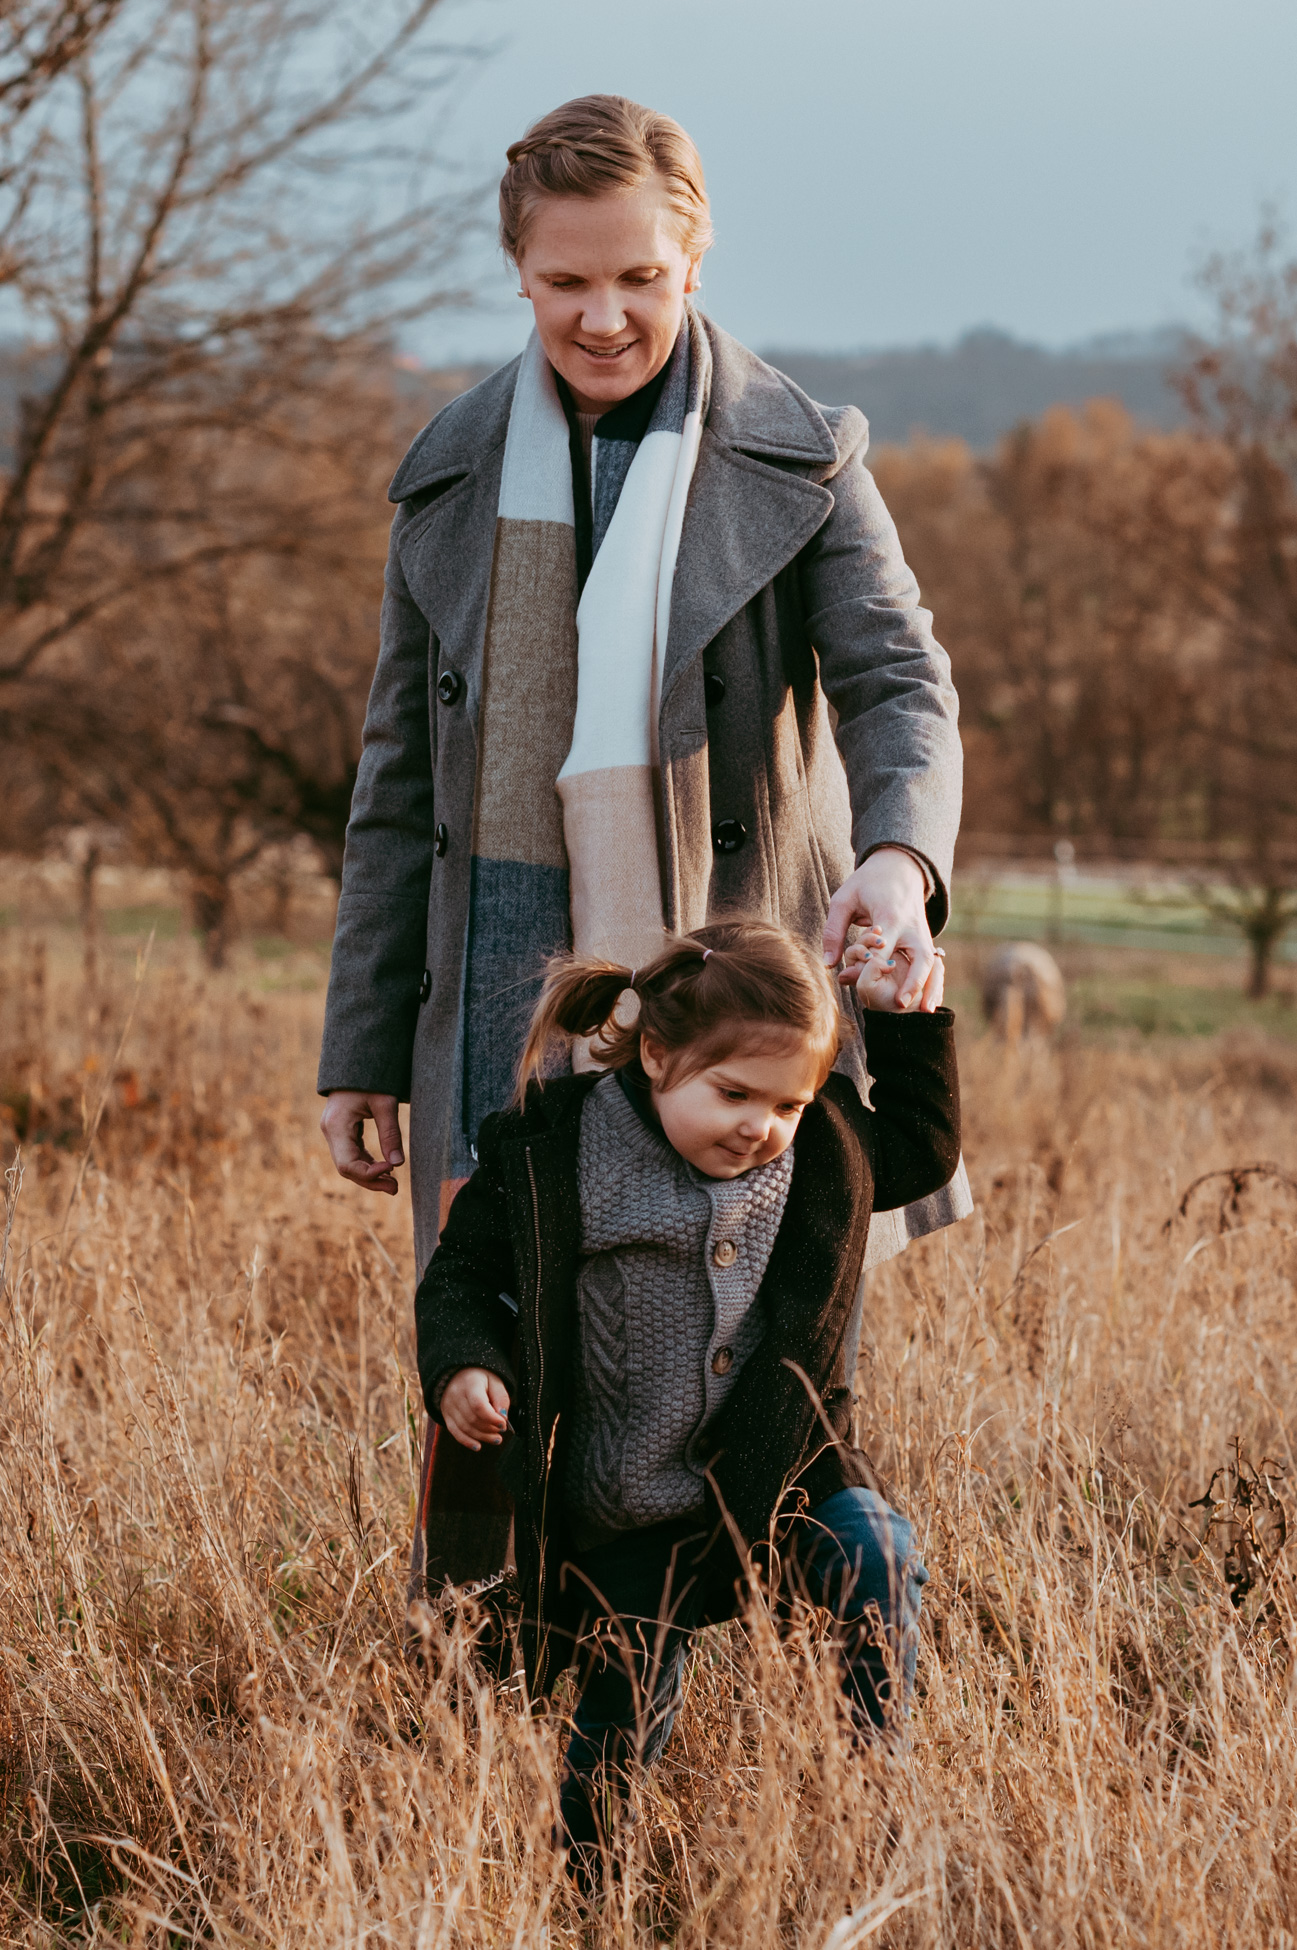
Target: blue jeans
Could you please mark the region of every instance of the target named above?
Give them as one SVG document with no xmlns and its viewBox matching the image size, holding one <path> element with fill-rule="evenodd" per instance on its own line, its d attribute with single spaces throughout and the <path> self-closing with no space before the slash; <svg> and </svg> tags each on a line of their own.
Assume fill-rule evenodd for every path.
<svg viewBox="0 0 1297 1950">
<path fill-rule="evenodd" d="M 561 1820 L 579 1880 L 591 1875 L 590 1851 L 601 1849 L 630 1764 L 651 1765 L 666 1746 L 682 1696 L 682 1675 L 687 1642 L 701 1620 L 703 1596 L 687 1567 L 699 1532 L 695 1521 L 684 1520 L 629 1532 L 572 1559 L 589 1594 L 583 1623 L 586 1652 L 581 1695 L 565 1760 L 560 1795 Z M 838 1623 L 837 1639 L 843 1682 L 858 1736 L 868 1740 L 907 1711 L 915 1673 L 922 1586 L 929 1576 L 914 1550 L 912 1526 L 872 1490 L 853 1488 L 838 1491 L 792 1525 L 778 1605 L 784 1610 L 798 1595 L 830 1611 Z M 901 1697 L 893 1703 L 891 1672 L 900 1676 Z"/>
</svg>

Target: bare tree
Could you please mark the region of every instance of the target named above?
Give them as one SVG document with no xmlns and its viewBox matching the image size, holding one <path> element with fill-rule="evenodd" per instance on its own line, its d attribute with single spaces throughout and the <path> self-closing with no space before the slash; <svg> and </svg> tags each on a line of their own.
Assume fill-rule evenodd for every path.
<svg viewBox="0 0 1297 1950">
<path fill-rule="evenodd" d="M 15 0 L 8 0 L 0 9 L 0 140 L 11 138 L 17 124 L 70 64 L 82 57 L 115 16 L 122 0 Z"/>
<path fill-rule="evenodd" d="M 107 23 L 27 111 L 21 153 L 0 184 L 0 233 L 6 238 L 10 277 L 39 350 L 0 491 L 0 685 L 28 678 L 56 644 L 199 567 L 254 552 L 291 561 L 303 548 L 304 505 L 264 493 L 256 456 L 296 456 L 304 483 L 330 444 L 329 415 L 313 410 L 352 352 L 374 344 L 403 320 L 462 297 L 452 277 L 479 198 L 429 174 L 431 110 L 461 64 L 432 33 L 434 0 L 123 0 Z M 241 479 L 223 469 L 218 492 L 201 454 L 234 439 L 245 456 Z M 196 465 L 187 480 L 165 463 L 182 448 Z"/>
<path fill-rule="evenodd" d="M 1267 220 L 1250 250 L 1212 259 L 1203 278 L 1218 307 L 1214 332 L 1194 348 L 1178 378 L 1182 394 L 1200 428 L 1227 449 L 1232 462 L 1228 554 L 1206 593 L 1222 632 L 1223 652 L 1196 698 L 1194 743 L 1208 834 L 1243 851 L 1231 868 L 1232 891 L 1202 895 L 1212 911 L 1241 929 L 1251 950 L 1250 994 L 1266 994 L 1274 951 L 1297 912 L 1297 259 L 1286 256 L 1282 232 Z"/>
<path fill-rule="evenodd" d="M 23 780 L 24 819 L 106 820 L 126 832 L 137 854 L 184 869 L 211 959 L 220 960 L 227 940 L 231 876 L 267 843 L 305 831 L 337 866 L 374 649 L 387 513 L 383 489 L 412 404 L 397 397 L 390 338 L 402 321 L 463 297 L 453 277 L 480 207 L 479 190 L 449 187 L 428 137 L 437 103 L 468 58 L 434 36 L 434 0 L 108 0 L 89 10 L 83 33 L 60 68 L 46 55 L 41 85 L 15 91 L 10 166 L 0 177 L 0 231 L 32 340 L 17 364 L 20 400 L 0 478 L 0 735 Z M 40 24 L 32 8 L 25 29 L 35 75 Z"/>
<path fill-rule="evenodd" d="M 229 939 L 231 882 L 267 845 L 306 833 L 332 870 L 338 871 L 374 647 L 387 525 L 383 485 L 391 465 L 392 396 L 382 366 L 335 377 L 313 409 L 329 418 L 329 446 L 315 455 L 308 493 L 297 485 L 298 456 L 252 453 L 258 493 L 298 507 L 303 530 L 293 561 L 256 551 L 199 562 L 154 585 L 145 604 L 105 612 L 48 653 L 38 671 L 0 695 L 0 736 L 22 759 L 21 771 L 52 781 L 63 821 L 94 819 L 122 830 L 136 856 L 183 871 L 211 963 L 220 965 Z M 218 500 L 246 478 L 248 456 L 234 437 L 213 445 L 177 446 L 170 456 L 170 479 L 201 471 L 209 493 Z"/>
</svg>

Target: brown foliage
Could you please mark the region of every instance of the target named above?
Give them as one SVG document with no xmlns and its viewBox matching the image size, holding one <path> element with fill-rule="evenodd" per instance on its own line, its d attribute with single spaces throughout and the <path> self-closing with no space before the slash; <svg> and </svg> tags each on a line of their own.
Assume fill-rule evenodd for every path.
<svg viewBox="0 0 1297 1950">
<path fill-rule="evenodd" d="M 1098 835 L 1117 840 L 1195 837 L 1202 827 L 1201 794 L 1186 741 L 1194 701 L 1220 661 L 1223 636 L 1203 593 L 1224 560 L 1230 460 L 1219 444 L 1188 434 L 1144 433 L 1112 402 L 1095 402 L 1080 412 L 1058 408 L 1012 435 L 984 462 L 954 443 L 885 451 L 876 462 L 877 475 L 954 663 L 968 751 L 967 825 L 979 831 Z"/>
</svg>

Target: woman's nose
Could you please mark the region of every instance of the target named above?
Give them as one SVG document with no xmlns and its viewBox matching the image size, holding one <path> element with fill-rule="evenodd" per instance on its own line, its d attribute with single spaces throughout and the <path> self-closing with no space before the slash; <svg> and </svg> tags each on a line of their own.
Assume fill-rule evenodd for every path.
<svg viewBox="0 0 1297 1950">
<path fill-rule="evenodd" d="M 582 311 L 581 329 L 592 336 L 612 336 L 623 329 L 626 321 L 625 314 L 618 295 L 614 290 L 589 293 Z"/>
</svg>

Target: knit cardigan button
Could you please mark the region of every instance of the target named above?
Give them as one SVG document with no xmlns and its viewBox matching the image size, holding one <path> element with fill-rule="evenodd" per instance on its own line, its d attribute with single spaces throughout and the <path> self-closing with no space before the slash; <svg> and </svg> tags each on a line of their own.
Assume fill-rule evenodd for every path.
<svg viewBox="0 0 1297 1950">
<path fill-rule="evenodd" d="M 726 1239 L 718 1242 L 715 1246 L 713 1252 L 713 1263 L 717 1266 L 722 1268 L 732 1266 L 735 1262 L 738 1256 L 736 1244 L 731 1240 Z"/>
<path fill-rule="evenodd" d="M 717 822 L 713 828 L 713 844 L 716 851 L 723 854 L 735 853 L 742 848 L 747 836 L 747 830 L 742 822 L 734 818 L 726 818 Z"/>
<path fill-rule="evenodd" d="M 734 1357 L 731 1347 L 726 1346 L 718 1349 L 713 1356 L 711 1364 L 712 1372 L 719 1376 L 726 1375 L 732 1366 Z"/>
</svg>

